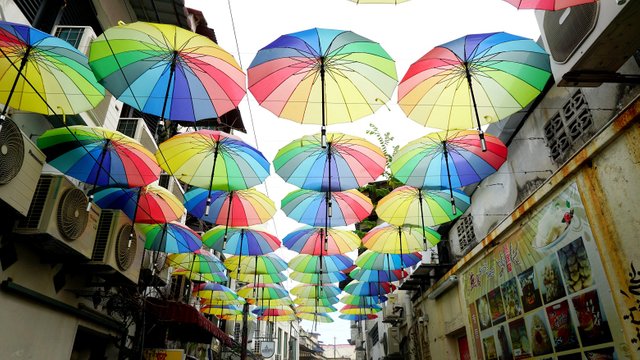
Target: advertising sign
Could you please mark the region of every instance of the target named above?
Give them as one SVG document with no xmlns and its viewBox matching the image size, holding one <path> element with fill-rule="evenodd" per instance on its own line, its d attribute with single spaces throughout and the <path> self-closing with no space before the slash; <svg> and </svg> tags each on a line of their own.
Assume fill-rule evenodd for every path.
<svg viewBox="0 0 640 360">
<path fill-rule="evenodd" d="M 476 340 L 476 351 L 485 360 L 538 358 L 545 359 L 619 359 L 624 342 L 619 331 L 611 332 L 620 326 L 598 249 L 594 241 L 576 183 L 568 186 L 555 197 L 525 218 L 517 229 L 499 246 L 493 249 L 481 260 L 461 274 L 474 337 L 479 328 L 480 346 Z"/>
</svg>

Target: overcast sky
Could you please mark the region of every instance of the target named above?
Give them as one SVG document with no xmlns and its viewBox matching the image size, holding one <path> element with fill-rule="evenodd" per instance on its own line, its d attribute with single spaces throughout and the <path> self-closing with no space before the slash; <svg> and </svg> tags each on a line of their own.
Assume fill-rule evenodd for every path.
<svg viewBox="0 0 640 360">
<path fill-rule="evenodd" d="M 433 47 L 468 34 L 503 31 L 537 40 L 539 32 L 533 11 L 516 9 L 502 0 L 414 0 L 398 5 L 359 5 L 347 0 L 187 0 L 187 6 L 203 11 L 210 27 L 214 28 L 220 46 L 234 55 L 245 71 L 253 59 L 257 51 L 281 35 L 317 27 L 350 30 L 379 43 L 395 59 L 399 80 L 403 76 L 409 66 Z M 243 139 L 263 152 L 267 159 L 272 160 L 280 148 L 303 135 L 319 133 L 319 126 L 302 125 L 277 117 L 257 104 L 249 92 L 240 106 L 244 123 L 248 131 L 246 135 L 240 134 Z M 351 124 L 328 126 L 328 132 L 343 132 L 362 137 L 369 137 L 364 133 L 371 121 L 383 131 L 390 131 L 395 138 L 395 144 L 402 145 L 431 131 L 418 125 L 406 117 L 396 104 L 395 92 L 391 101 L 376 113 Z M 334 312 L 335 324 L 317 326 L 323 341 L 332 344 L 336 335 L 336 343 L 346 343 L 350 337 L 349 323 L 338 319 Z M 296 189 L 274 174 L 267 179 L 266 190 L 279 207 L 280 199 L 289 192 Z M 281 238 L 301 225 L 279 212 L 268 225 L 269 229 Z M 293 255 L 286 250 L 279 253 L 286 258 Z M 310 322 L 302 322 L 305 328 L 310 329 Z"/>
</svg>

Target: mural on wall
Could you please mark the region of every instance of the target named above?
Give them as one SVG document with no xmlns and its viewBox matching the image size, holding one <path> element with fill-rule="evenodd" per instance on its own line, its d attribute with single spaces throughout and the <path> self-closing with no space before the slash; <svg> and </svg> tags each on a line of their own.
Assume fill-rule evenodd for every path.
<svg viewBox="0 0 640 360">
<path fill-rule="evenodd" d="M 576 183 L 572 183 L 551 200 L 526 217 L 509 237 L 477 263 L 461 274 L 470 316 L 471 326 L 478 359 L 523 359 L 533 357 L 544 359 L 592 359 L 618 359 L 624 352 L 624 340 L 620 331 L 612 333 L 611 329 L 619 329 L 620 325 L 601 261 Z M 640 273 L 636 273 L 638 288 L 629 294 L 638 297 L 638 308 L 628 316 L 638 323 L 638 346 L 640 346 Z"/>
</svg>

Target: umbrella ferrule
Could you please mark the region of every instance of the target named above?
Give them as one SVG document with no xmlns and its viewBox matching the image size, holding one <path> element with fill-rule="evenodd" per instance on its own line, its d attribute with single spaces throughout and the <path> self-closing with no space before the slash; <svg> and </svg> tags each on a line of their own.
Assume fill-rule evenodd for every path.
<svg viewBox="0 0 640 360">
<path fill-rule="evenodd" d="M 204 216 L 208 216 L 210 211 L 211 205 L 211 201 L 212 203 L 211 197 L 207 197 L 206 201 L 205 210 Z"/>
<path fill-rule="evenodd" d="M 88 198 L 88 202 L 86 207 L 86 211 L 89 212 L 91 209 L 94 198 L 94 196 L 92 193 Z M 0 129 L 1 131 L 1 127 Z"/>
</svg>

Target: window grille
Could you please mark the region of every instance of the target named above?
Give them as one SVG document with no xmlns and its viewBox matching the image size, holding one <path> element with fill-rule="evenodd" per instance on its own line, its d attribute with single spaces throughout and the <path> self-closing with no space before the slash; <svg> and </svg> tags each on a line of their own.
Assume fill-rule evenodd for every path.
<svg viewBox="0 0 640 360">
<path fill-rule="evenodd" d="M 234 324 L 233 337 L 236 342 L 240 342 L 241 340 L 241 324 L 237 322 L 235 323 Z"/>
<path fill-rule="evenodd" d="M 137 119 L 120 119 L 118 123 L 117 130 L 123 134 L 132 138 L 135 138 L 138 121 Z"/>
<path fill-rule="evenodd" d="M 371 341 L 371 346 L 373 346 L 378 343 L 379 339 L 378 326 L 378 324 L 375 324 L 369 333 L 369 337 Z"/>
<path fill-rule="evenodd" d="M 593 129 L 593 118 L 586 99 L 582 91 L 578 90 L 574 94 L 563 106 L 544 126 L 544 134 L 547 145 L 550 149 L 552 159 L 556 162 L 560 162 L 566 160 L 569 155 L 572 148 L 583 140 L 584 135 Z"/>
<path fill-rule="evenodd" d="M 84 33 L 84 28 L 78 27 L 59 27 L 56 31 L 55 36 L 60 38 L 68 42 L 75 47 L 79 48 L 83 33 Z"/>
<path fill-rule="evenodd" d="M 460 217 L 456 227 L 457 229 L 459 240 L 459 244 L 461 251 L 465 251 L 468 247 L 476 242 L 476 238 L 475 233 L 473 227 L 473 216 L 469 214 L 469 215 L 462 216 Z"/>
</svg>

